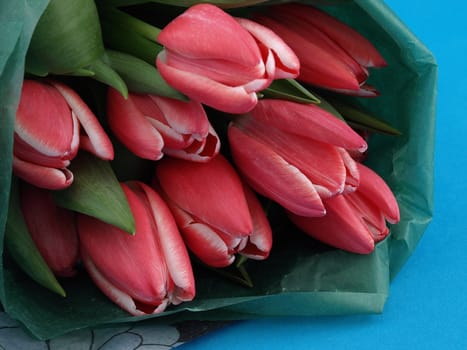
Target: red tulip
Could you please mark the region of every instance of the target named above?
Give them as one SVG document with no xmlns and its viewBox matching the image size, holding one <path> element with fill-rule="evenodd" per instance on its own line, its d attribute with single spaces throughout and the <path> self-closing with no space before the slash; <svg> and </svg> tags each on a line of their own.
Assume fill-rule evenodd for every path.
<svg viewBox="0 0 467 350">
<path fill-rule="evenodd" d="M 115 89 L 109 88 L 107 104 L 109 126 L 122 143 L 137 156 L 147 159 L 158 160 L 165 154 L 194 161 L 206 161 L 218 154 L 220 147 L 220 141 L 215 131 L 210 124 L 206 114 L 201 104 L 192 101 L 186 102 L 154 95 L 140 94 L 132 94 L 126 99 Z"/>
<path fill-rule="evenodd" d="M 263 259 L 267 257 L 271 248 L 272 240 L 271 230 L 263 211 L 253 194 L 244 189 L 243 184 L 233 168 L 223 156 L 219 155 L 206 163 L 197 163 L 176 159 L 164 159 L 157 164 L 154 186 L 158 188 L 163 195 L 171 209 L 180 230 L 189 249 L 202 261 L 208 265 L 216 267 L 229 266 L 235 259 L 234 255 L 238 253 L 257 259 Z"/>
<path fill-rule="evenodd" d="M 372 87 L 366 84 L 369 74 L 367 67 L 384 67 L 387 63 L 373 45 L 364 37 L 352 28 L 322 11 L 310 6 L 301 4 L 284 4 L 268 8 L 266 13 L 254 16 L 254 20 L 274 30 L 292 49 L 300 59 L 301 68 L 299 80 L 324 88 L 339 91 L 344 93 L 370 97 L 378 95 L 377 91 Z"/>
<path fill-rule="evenodd" d="M 21 208 L 29 233 L 37 248 L 49 267 L 57 276 L 68 277 L 75 275 L 76 272 L 75 267 L 78 261 L 79 255 L 79 250 L 78 237 L 75 225 L 75 217 L 73 212 L 59 207 L 55 203 L 49 190 L 39 188 L 26 183 L 22 183 L 21 190 Z"/>
<path fill-rule="evenodd" d="M 267 88 L 274 78 L 283 77 L 293 78 L 297 76 L 299 67 L 298 59 L 290 49 L 276 34 L 260 25 L 247 20 L 236 20 L 216 6 L 207 4 L 198 4 L 190 8 L 167 25 L 158 36 L 157 40 L 164 46 L 164 50 L 157 57 L 156 64 L 163 78 L 172 86 L 192 99 L 222 111 L 232 113 L 243 113 L 252 109 L 257 102 L 256 92 Z"/>
<path fill-rule="evenodd" d="M 136 231 L 134 237 L 115 227 L 88 216 L 78 215 L 78 227 L 83 263 L 94 282 L 109 298 L 122 308 L 133 315 L 142 315 L 162 312 L 170 304 L 176 304 L 193 299 L 195 294 L 194 277 L 187 251 L 170 211 L 165 203 L 155 191 L 141 182 L 131 182 L 121 185 L 124 191 L 135 219 Z"/>
<path fill-rule="evenodd" d="M 321 198 L 328 198 L 344 192 L 353 190 L 358 184 L 359 177 L 355 162 L 345 149 L 364 151 L 366 147 L 365 141 L 342 121 L 317 106 L 301 104 L 288 101 L 263 99 L 253 111 L 234 120 L 229 127 L 228 136 L 233 159 L 250 186 L 259 193 L 277 202 L 297 215 L 312 216 L 321 216 L 326 213 Z"/>
<path fill-rule="evenodd" d="M 16 116 L 14 142 L 13 170 L 17 176 L 39 187 L 50 189 L 62 189 L 68 187 L 73 181 L 73 175 L 67 167 L 76 155 L 80 147 L 103 159 L 112 159 L 114 155 L 112 144 L 93 113 L 74 91 L 62 83 L 50 81 L 46 83 L 26 79 L 23 83 L 21 96 Z M 80 133 L 80 125 L 85 132 Z"/>
<path fill-rule="evenodd" d="M 360 175 L 360 183 L 356 191 L 324 200 L 327 213 L 324 217 L 317 218 L 305 217 L 289 213 L 289 217 L 298 227 L 311 236 L 332 246 L 352 252 L 364 254 L 372 252 L 376 243 L 382 240 L 390 233 L 385 221 L 396 224 L 400 219 L 398 204 L 388 185 L 374 171 L 357 162 Z"/>
</svg>

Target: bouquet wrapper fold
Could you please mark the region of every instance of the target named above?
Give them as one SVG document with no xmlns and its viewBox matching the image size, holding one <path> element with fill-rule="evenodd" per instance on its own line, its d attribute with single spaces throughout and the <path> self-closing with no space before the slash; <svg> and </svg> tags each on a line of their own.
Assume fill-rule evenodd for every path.
<svg viewBox="0 0 467 350">
<path fill-rule="evenodd" d="M 372 71 L 369 83 L 382 91 L 379 98 L 362 101 L 367 109 L 402 132 L 401 136 L 380 136 L 371 138 L 368 164 L 384 178 L 396 195 L 401 211 L 401 223 L 392 227 L 390 236 L 378 245 L 371 255 L 358 255 L 324 247 L 285 223 L 272 223 L 275 233 L 275 244 L 268 260 L 261 262 L 249 262 L 247 267 L 255 286 L 250 289 L 234 284 L 207 270 L 196 269 L 197 295 L 195 301 L 172 308 L 160 315 L 147 317 L 153 318 L 153 322 L 173 323 L 184 320 L 233 320 L 285 315 L 332 315 L 381 313 L 388 295 L 391 282 L 416 247 L 432 217 L 433 205 L 433 163 L 436 99 L 437 63 L 430 52 L 381 0 L 353 0 L 324 8 L 359 30 L 373 42 L 388 62 L 388 68 Z M 84 273 L 77 278 L 62 282 L 68 297 L 61 298 L 35 284 L 3 255 L 0 259 L 0 297 L 3 308 L 11 317 L 20 321 L 31 334 L 40 339 L 50 339 L 74 330 L 107 324 L 139 321 L 143 317 L 131 317 L 105 298 Z M 4 33 L 0 48 L 0 252 L 7 256 L 3 251 L 3 237 L 7 213 L 10 185 L 14 118 L 20 92 L 27 46 L 36 23 L 47 4 L 46 0 L 21 0 L 0 3 L 0 27 Z"/>
</svg>

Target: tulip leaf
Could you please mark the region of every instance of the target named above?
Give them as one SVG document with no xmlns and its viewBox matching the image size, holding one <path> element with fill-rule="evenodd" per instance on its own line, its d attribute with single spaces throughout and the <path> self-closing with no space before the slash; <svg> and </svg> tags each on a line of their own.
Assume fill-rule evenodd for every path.
<svg viewBox="0 0 467 350">
<path fill-rule="evenodd" d="M 101 20 L 102 34 L 106 47 L 118 51 L 128 53 L 145 61 L 149 64 L 154 65 L 155 63 L 157 54 L 164 48 L 155 41 L 160 30 L 138 19 L 119 10 L 104 7 L 99 9 Z"/>
<path fill-rule="evenodd" d="M 115 69 L 124 80 L 130 92 L 153 94 L 181 100 L 187 100 L 187 97 L 182 94 L 167 84 L 160 74 L 156 67 L 134 56 L 120 52 L 111 50 L 107 50 L 107 58 L 113 69 Z"/>
<path fill-rule="evenodd" d="M 322 96 L 316 95 L 320 100 L 319 106 L 323 109 L 332 114 L 336 117 L 342 120 L 346 120 L 345 119 L 337 109 L 329 102 L 324 98 Z"/>
<path fill-rule="evenodd" d="M 53 192 L 57 204 L 68 209 L 91 216 L 117 227 L 131 234 L 135 233 L 135 222 L 125 195 L 108 161 L 101 160 L 90 154 L 85 152 L 80 152 L 77 157 L 73 160 L 69 168 L 74 173 L 74 180 L 72 185 L 68 189 Z"/>
<path fill-rule="evenodd" d="M 392 135 L 401 135 L 401 132 L 387 123 L 380 119 L 372 115 L 360 108 L 357 108 L 348 104 L 340 103 L 342 102 L 333 101 L 332 104 L 339 112 L 344 118 L 349 125 L 356 129 L 365 130 L 380 133 Z"/>
<path fill-rule="evenodd" d="M 57 280 L 40 253 L 30 235 L 21 211 L 19 199 L 18 180 L 13 179 L 11 188 L 7 222 L 6 221 L 5 239 L 5 243 L 9 253 L 22 270 L 35 281 L 44 287 L 64 297 L 66 296 L 65 291 Z"/>
<path fill-rule="evenodd" d="M 45 11 L 42 15 L 32 37 L 26 58 L 26 72 L 41 76 L 49 74 L 69 74 L 89 65 L 102 55 L 104 51 L 97 10 L 93 0 L 78 0 L 70 2 L 59 0 L 51 0 Z"/>
<path fill-rule="evenodd" d="M 267 98 L 274 98 L 288 100 L 300 103 L 319 104 L 320 100 L 308 90 L 295 80 L 291 79 L 280 79 L 278 80 L 274 80 L 270 86 L 266 89 L 261 91 L 262 95 Z"/>
<path fill-rule="evenodd" d="M 97 59 L 87 68 L 94 73 L 93 78 L 96 80 L 101 82 L 114 88 L 122 94 L 126 99 L 128 96 L 128 90 L 127 86 L 125 82 L 115 70 L 100 59 Z"/>
</svg>

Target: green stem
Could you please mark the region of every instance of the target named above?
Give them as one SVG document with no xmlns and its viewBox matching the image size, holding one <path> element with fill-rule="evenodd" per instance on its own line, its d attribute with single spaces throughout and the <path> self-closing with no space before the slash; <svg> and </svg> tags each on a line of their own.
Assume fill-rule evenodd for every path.
<svg viewBox="0 0 467 350">
<path fill-rule="evenodd" d="M 124 12 L 113 7 L 104 6 L 99 8 L 99 13 L 101 20 L 109 22 L 124 28 L 129 31 L 132 31 L 151 41 L 157 43 L 157 37 L 162 30 L 145 22 Z"/>
</svg>

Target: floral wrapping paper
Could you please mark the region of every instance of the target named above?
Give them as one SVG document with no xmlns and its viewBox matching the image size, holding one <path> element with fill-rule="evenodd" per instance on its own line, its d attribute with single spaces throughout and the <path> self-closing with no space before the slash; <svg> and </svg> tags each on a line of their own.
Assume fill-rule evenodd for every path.
<svg viewBox="0 0 467 350">
<path fill-rule="evenodd" d="M 93 349 L 105 344 L 110 347 L 116 338 L 155 348 L 169 348 L 189 340 L 192 336 L 223 325 L 226 321 L 281 315 L 326 315 L 382 312 L 388 294 L 391 281 L 410 256 L 431 219 L 433 203 L 433 154 L 436 96 L 437 65 L 432 55 L 398 19 L 381 0 L 353 0 L 331 6 L 329 10 L 368 36 L 388 60 L 388 68 L 373 75 L 373 83 L 381 88 L 382 96 L 368 104 L 367 108 L 402 131 L 402 136 L 395 138 L 380 137 L 369 145 L 372 150 L 368 162 L 393 188 L 401 208 L 401 221 L 392 231 L 390 237 L 377 246 L 373 254 L 361 256 L 328 249 L 319 244 L 304 243 L 305 236 L 294 242 L 279 242 L 284 249 L 275 252 L 267 261 L 248 266 L 256 287 L 249 290 L 222 280 L 213 280 L 213 275 L 203 270 L 198 276 L 200 288 L 196 300 L 171 310 L 151 321 L 129 317 L 106 300 L 86 281 L 73 281 L 67 287 L 72 291 L 66 300 L 57 302 L 46 292 L 39 290 L 12 265 L 0 263 L 0 298 L 8 316 L 2 312 L 0 320 L 0 345 L 7 349 L 15 337 L 24 340 L 29 348 L 44 346 L 53 349 L 54 344 L 95 341 Z M 0 132 L 0 233 L 3 233 L 11 174 L 12 125 L 23 72 L 25 52 L 35 24 L 47 1 L 22 0 L 13 6 L 3 3 L 0 13 L 0 27 L 5 34 L 5 41 L 0 54 L 0 115 L 2 128 Z M 20 324 L 37 338 L 54 340 L 46 342 L 34 341 L 20 329 Z M 265 269 L 276 273 L 274 278 L 262 273 Z M 0 252 L 3 252 L 3 238 L 0 236 Z M 279 222 L 275 229 L 284 229 Z M 191 324 L 190 320 L 205 320 Z M 136 320 L 143 322 L 129 324 Z"/>
</svg>

